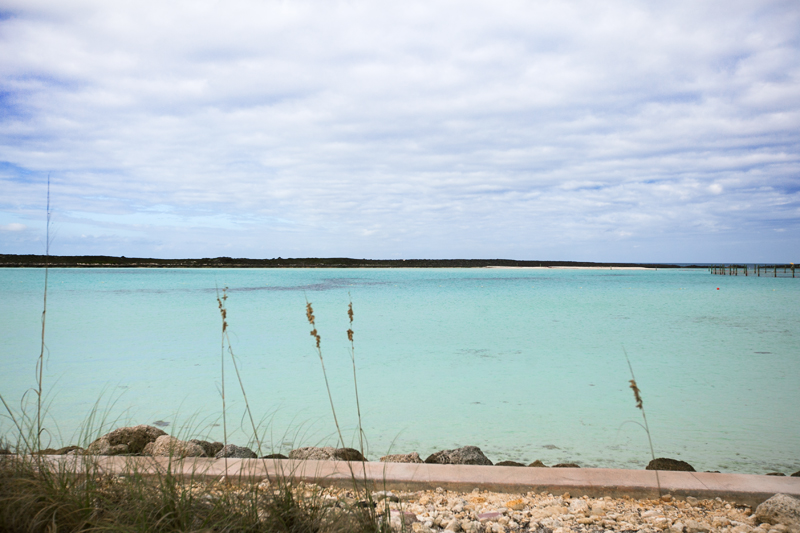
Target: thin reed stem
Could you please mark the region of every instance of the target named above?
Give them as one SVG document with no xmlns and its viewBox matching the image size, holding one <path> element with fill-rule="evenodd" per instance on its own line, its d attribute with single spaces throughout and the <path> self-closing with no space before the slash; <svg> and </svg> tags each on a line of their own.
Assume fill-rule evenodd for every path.
<svg viewBox="0 0 800 533">
<path fill-rule="evenodd" d="M 220 297 L 218 287 L 216 291 L 216 295 L 222 319 L 221 344 L 221 390 L 223 425 L 223 445 L 227 447 L 227 428 L 226 409 L 225 386 L 225 341 L 227 330 L 227 312 L 224 303 L 227 298 L 227 286 L 222 290 L 222 296 Z M 227 457 L 225 457 L 225 469 L 226 475 L 228 470 Z"/>
<path fill-rule="evenodd" d="M 222 342 L 223 358 L 224 359 L 225 344 L 227 343 L 227 347 L 245 403 L 245 407 L 249 418 L 258 450 L 258 455 L 262 456 L 262 446 L 254 420 L 245 389 L 232 347 L 228 331 L 226 300 L 227 300 L 227 287 L 224 288 L 222 297 L 217 296 L 219 306 L 223 322 Z M 224 401 L 224 383 L 223 385 L 223 403 Z M 271 480 L 267 471 L 267 480 Z M 223 377 L 224 375 L 224 361 L 223 363 Z"/>
<path fill-rule="evenodd" d="M 643 408 L 643 403 L 640 392 L 641 392 L 637 385 L 631 363 L 625 348 L 623 346 L 623 351 L 631 374 L 630 387 L 633 391 L 636 402 L 636 407 L 641 411 L 643 418 L 645 431 L 646 431 L 651 452 L 651 457 L 654 462 L 655 460 L 655 455 L 648 423 L 645 412 Z M 660 498 L 662 494 L 658 470 L 655 470 L 659 496 Z"/>
<path fill-rule="evenodd" d="M 43 380 L 44 353 L 46 348 L 45 341 L 45 334 L 47 303 L 47 295 L 49 268 L 49 249 L 50 243 L 49 232 L 51 215 L 50 208 L 50 175 L 48 174 L 47 190 L 46 233 L 46 250 L 44 291 L 42 316 L 41 345 L 40 354 L 37 360 L 36 368 L 37 376 L 37 388 L 36 435 L 34 443 L 37 451 L 41 450 L 42 420 L 41 421 L 42 410 Z"/>
<path fill-rule="evenodd" d="M 24 432 L 21 425 L 17 420 L 9 406 L 0 393 L 0 400 L 3 404 L 11 419 L 14 424 L 19 432 L 20 436 L 25 444 L 28 450 L 32 451 L 31 447 L 29 443 L 25 437 Z"/>
<path fill-rule="evenodd" d="M 330 404 L 341 447 L 344 447 L 344 441 L 338 419 L 336 414 L 325 366 L 323 356 L 321 350 L 321 337 L 316 328 L 312 304 L 306 299 L 306 310 L 308 322 L 312 327 L 310 335 L 315 338 L 315 344 L 318 356 L 322 367 L 323 375 Z"/>
<path fill-rule="evenodd" d="M 358 391 L 354 347 L 354 341 L 353 320 L 354 316 L 352 299 L 351 297 L 348 306 L 349 328 L 347 331 L 347 336 L 350 343 L 350 353 L 352 365 L 354 382 L 355 396 L 357 409 L 359 438 L 360 450 L 361 454 L 365 456 L 364 441 L 364 436 Z"/>
</svg>

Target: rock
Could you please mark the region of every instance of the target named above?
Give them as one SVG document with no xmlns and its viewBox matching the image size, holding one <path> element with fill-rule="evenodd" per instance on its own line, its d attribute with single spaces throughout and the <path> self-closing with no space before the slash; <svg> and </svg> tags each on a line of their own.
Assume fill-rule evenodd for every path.
<svg viewBox="0 0 800 533">
<path fill-rule="evenodd" d="M 580 468 L 580 466 L 574 463 L 560 463 L 555 465 L 551 468 Z"/>
<path fill-rule="evenodd" d="M 454 518 L 448 522 L 445 528 L 444 527 L 445 531 L 452 531 L 457 532 L 461 530 L 461 526 L 459 520 Z"/>
<path fill-rule="evenodd" d="M 461 448 L 450 450 L 443 450 L 435 453 L 426 458 L 425 463 L 434 464 L 454 464 L 477 465 L 484 465 L 491 466 L 492 462 L 486 457 L 478 447 L 474 446 L 466 446 Z"/>
<path fill-rule="evenodd" d="M 251 449 L 244 447 L 240 447 L 232 444 L 228 444 L 215 454 L 214 458 L 257 458 L 257 456 Z"/>
<path fill-rule="evenodd" d="M 788 495 L 779 493 L 773 496 L 761 504 L 756 508 L 755 517 L 757 522 L 772 524 L 783 524 L 791 528 L 796 529 L 800 528 L 800 500 Z"/>
<path fill-rule="evenodd" d="M 337 449 L 332 447 L 304 447 L 290 451 L 289 459 L 312 460 L 333 460 L 356 461 L 366 461 L 366 459 L 358 450 L 351 448 L 341 448 Z"/>
<path fill-rule="evenodd" d="M 764 475 L 771 476 L 785 476 L 785 474 L 781 472 L 771 472 Z"/>
<path fill-rule="evenodd" d="M 381 462 L 403 463 L 424 463 L 417 452 L 413 452 L 408 454 L 393 454 L 382 457 L 380 459 Z"/>
<path fill-rule="evenodd" d="M 517 511 L 520 511 L 524 509 L 526 505 L 526 501 L 522 499 L 515 499 L 505 502 L 505 506 L 509 509 Z"/>
<path fill-rule="evenodd" d="M 133 427 L 127 427 L 119 428 L 97 439 L 90 444 L 87 449 L 87 453 L 91 455 L 117 455 L 140 454 L 148 443 L 154 442 L 159 437 L 167 433 L 155 427 L 146 425 L 138 425 Z"/>
<path fill-rule="evenodd" d="M 576 514 L 589 515 L 589 506 L 587 502 L 581 499 L 575 499 L 570 502 L 569 509 L 570 514 Z"/>
<path fill-rule="evenodd" d="M 482 513 L 478 515 L 478 519 L 481 523 L 492 522 L 499 520 L 503 515 L 502 513 L 494 511 Z"/>
<path fill-rule="evenodd" d="M 536 460 L 528 465 L 528 467 L 541 467 L 546 468 L 547 466 L 540 460 Z"/>
<path fill-rule="evenodd" d="M 360 451 L 352 448 L 337 448 L 332 454 L 332 458 L 345 461 L 355 461 L 366 462 L 367 460 Z"/>
<path fill-rule="evenodd" d="M 310 460 L 330 460 L 335 449 L 332 447 L 301 447 L 301 448 L 289 451 L 289 459 Z"/>
<path fill-rule="evenodd" d="M 695 472 L 695 469 L 688 463 L 684 461 L 667 458 L 656 458 L 647 464 L 646 470 L 676 471 L 682 471 Z"/>
<path fill-rule="evenodd" d="M 798 471 L 792 474 L 791 473 L 791 477 L 800 477 L 800 471 Z"/>
<path fill-rule="evenodd" d="M 392 492 L 388 491 L 377 491 L 372 494 L 374 500 L 377 501 L 387 500 L 391 502 L 398 502 L 400 501 L 399 497 Z"/>
<path fill-rule="evenodd" d="M 685 521 L 685 527 L 686 533 L 708 533 L 712 528 L 706 523 L 695 520 L 690 519 Z"/>
<path fill-rule="evenodd" d="M 413 523 L 419 522 L 416 516 L 414 513 L 391 509 L 390 514 L 390 525 L 393 530 L 398 531 L 407 531 Z"/>
<path fill-rule="evenodd" d="M 71 452 L 79 451 L 83 451 L 83 448 L 76 446 L 68 446 L 57 449 L 48 448 L 34 453 L 34 455 L 67 455 Z"/>
<path fill-rule="evenodd" d="M 194 443 L 183 441 L 168 435 L 164 435 L 159 437 L 153 442 L 146 445 L 143 451 L 144 454 L 155 456 L 180 457 L 202 457 L 206 456 L 205 450 L 199 445 Z"/>
<path fill-rule="evenodd" d="M 210 442 L 203 440 L 196 439 L 192 439 L 187 442 L 198 445 L 204 450 L 206 457 L 213 457 L 224 447 L 223 443 L 219 442 Z"/>
<path fill-rule="evenodd" d="M 497 463 L 493 466 L 504 466 L 521 467 L 525 467 L 525 465 L 521 463 L 514 461 L 509 461 L 502 461 L 498 463 Z"/>
<path fill-rule="evenodd" d="M 269 454 L 262 457 L 260 458 L 265 459 L 289 459 L 288 457 L 284 455 L 279 453 L 274 453 L 276 454 Z"/>
</svg>

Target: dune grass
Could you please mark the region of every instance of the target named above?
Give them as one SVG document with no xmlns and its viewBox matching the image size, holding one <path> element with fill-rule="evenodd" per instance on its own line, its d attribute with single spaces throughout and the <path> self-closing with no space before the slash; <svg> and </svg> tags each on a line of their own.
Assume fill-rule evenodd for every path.
<svg viewBox="0 0 800 533">
<path fill-rule="evenodd" d="M 16 445 L 0 439 L 0 532 L 97 532 L 111 531 L 134 532 L 194 532 L 379 533 L 390 531 L 388 502 L 384 513 L 379 512 L 366 483 L 358 483 L 351 467 L 352 490 L 348 499 L 339 492 L 293 482 L 290 475 L 276 476 L 258 483 L 247 479 L 202 480 L 175 474 L 170 467 L 146 476 L 134 470 L 128 475 L 107 475 L 99 468 L 96 457 L 84 454 L 81 461 L 52 462 L 43 452 L 41 436 L 48 430 L 43 426 L 48 404 L 43 403 L 41 371 L 44 343 L 37 364 L 36 402 L 21 402 L 20 412 L 16 412 L 0 397 L 17 431 L 18 439 Z M 253 432 L 252 438 L 261 453 L 262 446 L 228 334 L 227 290 L 216 294 L 222 321 L 220 369 L 223 429 L 226 445 L 225 360 L 230 356 Z M 90 426 L 108 416 L 100 412 L 98 400 L 80 432 L 82 446 L 86 447 L 97 431 Z M 325 373 L 319 334 L 315 338 L 340 444 L 344 442 Z M 347 332 L 357 395 L 356 373 L 352 326 L 353 312 L 351 301 L 348 308 L 350 327 Z M 363 455 L 364 443 L 359 406 L 357 402 L 359 441 Z M 307 317 L 314 326 L 313 308 L 307 302 Z"/>
</svg>

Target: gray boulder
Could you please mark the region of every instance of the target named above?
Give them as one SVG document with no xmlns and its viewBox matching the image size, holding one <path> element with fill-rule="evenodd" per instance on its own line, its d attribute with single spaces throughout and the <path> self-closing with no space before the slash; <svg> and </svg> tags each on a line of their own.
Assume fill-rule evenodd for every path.
<svg viewBox="0 0 800 533">
<path fill-rule="evenodd" d="M 656 458 L 647 464 L 646 470 L 675 471 L 682 471 L 695 472 L 695 469 L 688 463 L 684 461 L 667 458 Z"/>
<path fill-rule="evenodd" d="M 494 466 L 506 466 L 521 467 L 525 467 L 525 465 L 521 463 L 514 461 L 509 460 L 505 461 L 502 461 L 495 464 Z"/>
<path fill-rule="evenodd" d="M 479 447 L 473 446 L 466 446 L 461 448 L 450 450 L 443 450 L 435 453 L 426 458 L 425 463 L 432 464 L 453 464 L 476 465 L 485 465 L 490 466 L 493 464 L 482 452 Z"/>
<path fill-rule="evenodd" d="M 165 432 L 155 427 L 146 425 L 136 425 L 138 426 L 119 428 L 97 439 L 90 444 L 87 449 L 87 454 L 94 455 L 122 455 L 141 454 L 148 443 L 154 442 L 157 438 L 166 434 Z"/>
<path fill-rule="evenodd" d="M 800 500 L 786 494 L 778 493 L 773 496 L 761 504 L 756 508 L 755 517 L 757 522 L 772 524 L 782 524 L 794 530 L 800 529 Z"/>
<path fill-rule="evenodd" d="M 210 442 L 203 440 L 196 439 L 192 439 L 187 442 L 194 444 L 199 445 L 204 451 L 206 457 L 213 457 L 224 447 L 223 443 L 219 442 Z"/>
<path fill-rule="evenodd" d="M 344 461 L 353 461 L 366 462 L 367 460 L 360 451 L 353 448 L 337 448 L 333 453 L 331 458 Z"/>
<path fill-rule="evenodd" d="M 382 457 L 380 459 L 381 462 L 401 463 L 424 463 L 417 452 L 413 452 L 408 454 L 393 454 Z"/>
<path fill-rule="evenodd" d="M 248 448 L 246 447 L 240 447 L 229 443 L 213 456 L 218 459 L 221 458 L 257 458 L 257 454 Z"/>
<path fill-rule="evenodd" d="M 206 456 L 205 450 L 200 445 L 190 442 L 182 441 L 174 437 L 168 435 L 164 435 L 159 437 L 153 442 L 146 445 L 143 451 L 145 455 L 175 457 L 179 458 L 188 457 L 201 457 Z"/>
</svg>

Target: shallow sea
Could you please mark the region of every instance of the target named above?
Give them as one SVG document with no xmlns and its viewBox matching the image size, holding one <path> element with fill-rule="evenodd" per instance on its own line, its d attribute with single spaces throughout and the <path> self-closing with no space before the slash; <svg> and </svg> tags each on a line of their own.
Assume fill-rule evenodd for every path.
<svg viewBox="0 0 800 533">
<path fill-rule="evenodd" d="M 493 460 L 576 462 L 583 466 L 641 468 L 649 461 L 650 449 L 628 381 L 627 351 L 641 389 L 656 455 L 687 460 L 699 470 L 757 473 L 800 470 L 800 279 L 716 276 L 700 270 L 443 269 L 51 269 L 47 309 L 45 386 L 50 400 L 47 423 L 56 445 L 74 443 L 78 429 L 90 425 L 85 418 L 97 401 L 109 424 L 168 423 L 166 430 L 180 436 L 222 438 L 220 388 L 220 319 L 215 290 L 227 286 L 230 336 L 248 398 L 268 447 L 280 452 L 303 445 L 335 444 L 335 431 L 320 364 L 305 316 L 306 299 L 313 303 L 334 403 L 348 445 L 356 442 L 356 408 L 347 333 L 347 302 L 353 301 L 358 389 L 370 460 L 388 453 L 419 452 L 422 457 L 440 449 L 476 444 Z M 0 268 L 0 394 L 16 408 L 35 380 L 35 361 L 39 351 L 44 270 Z M 241 392 L 226 354 L 229 441 L 248 442 Z M 15 439 L 10 420 L 0 418 L 0 434 Z"/>
</svg>

